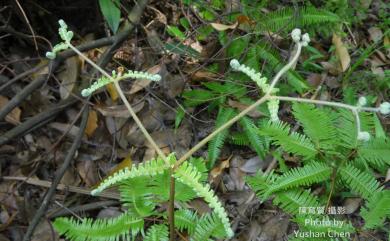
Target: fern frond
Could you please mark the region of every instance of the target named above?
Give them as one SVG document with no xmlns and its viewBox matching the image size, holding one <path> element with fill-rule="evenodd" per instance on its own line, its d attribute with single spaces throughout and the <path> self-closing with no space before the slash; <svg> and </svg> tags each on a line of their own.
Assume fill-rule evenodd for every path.
<svg viewBox="0 0 390 241">
<path fill-rule="evenodd" d="M 187 230 L 190 235 L 194 233 L 195 228 L 198 218 L 195 212 L 192 211 L 188 209 L 183 209 L 175 211 L 174 216 L 175 214 L 175 226 L 178 230 L 182 232 L 185 230 Z"/>
<path fill-rule="evenodd" d="M 326 150 L 330 149 L 334 149 L 334 145 L 336 145 L 338 141 L 337 138 L 337 133 L 333 125 L 333 121 L 329 114 L 324 110 L 317 108 L 313 104 L 293 103 L 293 113 L 296 119 L 302 124 L 304 133 L 311 139 L 317 148 L 321 148 Z"/>
<path fill-rule="evenodd" d="M 337 119 L 335 120 L 337 135 L 339 140 L 339 145 L 348 148 L 352 149 L 357 148 L 358 144 L 357 136 L 357 132 L 355 116 L 349 110 L 343 109 L 338 109 L 337 115 Z M 359 112 L 359 114 L 361 125 L 361 130 L 368 131 L 374 128 L 374 120 L 371 114 L 363 112 Z"/>
<path fill-rule="evenodd" d="M 110 176 L 101 182 L 98 187 L 91 191 L 91 195 L 95 195 L 101 192 L 105 189 L 111 186 L 130 178 L 133 178 L 143 176 L 152 176 L 163 173 L 167 169 L 170 167 L 170 163 L 174 163 L 176 159 L 173 152 L 167 158 L 168 162 L 165 162 L 162 158 L 155 159 L 142 163 L 141 163 L 136 166 L 132 166 L 131 169 L 129 168 L 122 169 L 116 173 Z"/>
<path fill-rule="evenodd" d="M 237 133 L 232 133 L 230 136 L 229 142 L 235 145 L 244 146 L 249 146 L 250 144 L 250 143 L 247 137 L 244 133 L 240 133 L 236 132 Z"/>
<path fill-rule="evenodd" d="M 297 26 L 305 27 L 308 26 L 312 26 L 320 24 L 326 24 L 337 23 L 341 21 L 339 17 L 335 14 L 331 12 L 325 10 L 312 7 L 303 7 L 299 9 L 299 12 L 296 12 L 295 9 L 288 7 L 271 12 L 265 16 L 262 20 L 261 25 L 268 30 L 275 32 L 279 31 L 282 29 L 288 32 Z"/>
<path fill-rule="evenodd" d="M 388 140 L 381 138 L 376 138 L 371 141 L 367 143 L 366 142 L 364 146 L 359 147 L 358 152 L 358 158 L 362 159 L 370 164 L 375 167 L 383 168 L 387 165 L 390 165 L 390 143 Z"/>
<path fill-rule="evenodd" d="M 313 162 L 302 167 L 300 168 L 294 168 L 281 176 L 277 178 L 274 184 L 270 185 L 269 189 L 264 193 L 264 196 L 267 197 L 271 194 L 277 191 L 300 186 L 307 186 L 312 184 L 321 182 L 330 178 L 331 168 L 326 165 L 326 164 L 318 162 Z"/>
<path fill-rule="evenodd" d="M 291 189 L 293 190 L 283 191 L 276 193 L 275 199 L 273 200 L 273 204 L 276 205 L 282 209 L 286 212 L 292 214 L 299 214 L 299 208 L 302 207 L 316 207 L 320 206 L 318 201 L 316 197 L 312 195 L 309 191 L 305 190 L 295 189 Z"/>
<path fill-rule="evenodd" d="M 298 155 L 300 155 L 308 159 L 312 158 L 318 153 L 314 146 L 309 139 L 304 135 L 294 132 L 289 135 L 290 129 L 289 124 L 278 121 L 280 122 L 269 122 L 260 129 L 260 133 L 270 137 L 274 142 L 276 144 L 282 146 L 285 151 Z"/>
<path fill-rule="evenodd" d="M 215 162 L 217 159 L 220 153 L 222 147 L 225 141 L 229 131 L 229 129 L 227 128 L 217 134 L 210 142 L 208 146 L 208 151 L 209 167 L 213 167 Z M 221 126 L 232 118 L 235 114 L 235 113 L 234 109 L 230 108 L 225 108 L 221 107 L 218 114 L 215 125 L 215 129 L 219 128 Z"/>
<path fill-rule="evenodd" d="M 168 228 L 166 225 L 160 224 L 155 224 L 149 228 L 145 236 L 144 241 L 167 241 L 169 240 L 168 235 Z"/>
<path fill-rule="evenodd" d="M 375 194 L 370 197 L 366 205 L 366 208 L 363 208 L 360 213 L 363 218 L 365 222 L 364 228 L 369 229 L 371 229 L 382 226 L 384 221 L 386 217 L 389 218 L 390 216 L 390 190 L 385 190 L 380 192 L 376 192 Z"/>
<path fill-rule="evenodd" d="M 258 198 L 264 201 L 265 198 L 264 195 L 271 186 L 273 184 L 274 184 L 278 176 L 273 173 L 273 171 L 269 172 L 271 173 L 266 174 L 259 172 L 254 176 L 247 176 L 245 179 L 246 182 L 252 189 L 256 194 Z"/>
<path fill-rule="evenodd" d="M 239 121 L 240 125 L 242 126 L 243 130 L 249 141 L 251 146 L 256 152 L 259 156 L 261 158 L 265 158 L 265 143 L 259 135 L 258 135 L 256 126 L 250 118 L 243 116 Z"/>
<path fill-rule="evenodd" d="M 378 191 L 382 190 L 382 187 L 380 187 L 380 184 L 370 173 L 362 171 L 350 164 L 346 165 L 348 166 L 344 166 L 339 169 L 341 178 L 348 186 L 350 189 L 360 194 L 363 198 L 367 199 L 373 195 Z"/>
<path fill-rule="evenodd" d="M 213 213 L 211 214 L 206 214 L 201 217 L 197 223 L 195 229 L 193 239 L 195 241 L 201 241 L 208 240 L 210 236 L 211 237 L 222 238 L 225 236 L 224 227 L 220 220 L 218 216 Z"/>
<path fill-rule="evenodd" d="M 56 230 L 62 235 L 71 240 L 84 241 L 115 241 L 120 239 L 125 240 L 129 240 L 136 235 L 139 231 L 143 229 L 144 223 L 143 219 L 134 217 L 128 213 L 124 213 L 119 216 L 114 218 L 104 219 L 99 219 L 95 220 L 87 218 L 80 221 L 76 220 L 72 218 L 58 218 L 54 221 L 53 225 Z"/>
<path fill-rule="evenodd" d="M 134 216 L 139 217 L 146 217 L 152 215 L 156 205 L 155 195 L 152 188 L 150 188 L 150 181 L 142 177 L 136 177 L 138 178 L 133 178 L 125 180 L 126 181 L 121 182 L 119 189 L 121 196 L 121 201 L 123 205 L 127 207 L 127 211 Z"/>
<path fill-rule="evenodd" d="M 201 175 L 193 165 L 185 161 L 175 172 L 174 177 L 179 181 L 189 186 L 196 192 L 199 197 L 203 197 L 204 199 L 214 211 L 221 220 L 223 224 L 225 230 L 228 237 L 233 237 L 233 231 L 231 230 L 229 220 L 227 214 L 222 205 L 208 184 L 204 185 L 199 181 Z"/>
</svg>

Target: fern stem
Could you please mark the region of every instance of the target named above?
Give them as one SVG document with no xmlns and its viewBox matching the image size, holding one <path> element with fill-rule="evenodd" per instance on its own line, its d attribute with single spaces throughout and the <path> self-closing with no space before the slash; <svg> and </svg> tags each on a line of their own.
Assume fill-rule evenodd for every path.
<svg viewBox="0 0 390 241">
<path fill-rule="evenodd" d="M 279 71 L 272 80 L 268 91 L 267 91 L 266 95 L 268 95 L 270 94 L 282 75 L 286 72 L 295 64 L 299 57 L 302 49 L 302 45 L 299 41 L 297 44 L 297 50 L 292 60 Z"/>
<path fill-rule="evenodd" d="M 120 76 L 117 77 L 119 78 L 112 78 L 112 76 L 103 69 L 100 67 L 87 57 L 75 47 L 72 44 L 68 43 L 68 46 L 76 53 L 82 58 L 90 64 L 102 74 L 111 80 L 114 84 L 118 93 L 132 117 L 138 126 L 145 137 L 153 147 L 159 156 L 167 162 L 165 154 L 162 151 L 154 141 L 137 116 L 134 111 L 124 94 L 118 82 L 120 80 L 124 78 Z"/>
<path fill-rule="evenodd" d="M 231 119 L 206 137 L 192 148 L 179 159 L 175 164 L 174 169 L 176 169 L 182 163 L 203 146 L 219 133 L 230 126 L 236 122 L 241 118 L 261 104 L 268 100 L 270 100 L 272 96 L 269 95 L 272 93 L 273 88 L 278 82 L 280 78 L 284 73 L 290 69 L 297 60 L 301 52 L 302 46 L 299 41 L 297 44 L 297 51 L 292 60 L 279 71 L 272 80 L 269 88 L 265 95 L 254 103 L 242 111 L 236 116 Z"/>
</svg>

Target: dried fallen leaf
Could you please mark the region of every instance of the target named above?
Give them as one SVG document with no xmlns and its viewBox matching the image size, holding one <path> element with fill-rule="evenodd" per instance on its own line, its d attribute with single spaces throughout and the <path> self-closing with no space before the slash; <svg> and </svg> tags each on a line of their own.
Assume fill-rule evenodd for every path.
<svg viewBox="0 0 390 241">
<path fill-rule="evenodd" d="M 370 36 L 370 39 L 374 42 L 378 42 L 382 40 L 383 36 L 382 30 L 380 28 L 374 27 L 372 27 L 368 29 L 368 32 Z"/>
<path fill-rule="evenodd" d="M 65 64 L 65 70 L 61 72 L 58 74 L 58 78 L 61 82 L 59 90 L 61 98 L 62 99 L 66 99 L 70 94 L 74 88 L 75 85 L 80 73 L 80 62 L 78 56 L 73 56 L 75 57 L 68 58 L 66 59 Z"/>
<path fill-rule="evenodd" d="M 5 118 L 6 121 L 14 125 L 16 125 L 20 124 L 21 109 L 18 107 L 16 107 L 8 114 L 7 115 Z M 0 95 L 0 109 L 2 109 L 8 102 L 9 101 L 8 98 L 5 97 Z"/>
<path fill-rule="evenodd" d="M 125 105 L 119 105 L 115 106 L 97 106 L 96 109 L 104 116 L 111 117 L 115 117 L 128 118 L 131 116 L 127 109 Z M 144 106 L 145 102 L 144 101 L 140 101 L 132 105 L 131 103 L 131 105 L 135 113 L 138 113 Z"/>
<path fill-rule="evenodd" d="M 128 156 L 119 163 L 114 167 L 111 169 L 107 176 L 111 176 L 113 174 L 125 168 L 131 168 L 132 165 L 132 161 L 131 156 L 129 153 Z"/>
<path fill-rule="evenodd" d="M 247 108 L 249 105 L 244 104 L 240 102 L 229 99 L 228 102 L 229 106 L 236 108 L 240 111 L 241 111 Z M 247 115 L 254 118 L 257 118 L 261 116 L 264 116 L 264 113 L 262 113 L 259 111 L 255 109 L 251 111 L 247 113 Z"/>
<path fill-rule="evenodd" d="M 227 25 L 218 23 L 211 23 L 211 26 L 218 31 L 224 31 L 230 29 L 234 29 L 238 26 L 238 22 L 235 23 L 231 25 Z"/>
<path fill-rule="evenodd" d="M 77 170 L 80 176 L 86 184 L 87 187 L 91 187 L 97 183 L 99 179 L 98 177 L 97 168 L 95 162 L 91 160 L 87 160 L 80 162 L 77 166 Z"/>
<path fill-rule="evenodd" d="M 336 49 L 336 55 L 340 62 L 341 66 L 342 72 L 346 71 L 350 65 L 351 60 L 350 57 L 350 56 L 346 47 L 342 41 L 340 36 L 339 36 L 335 33 L 333 33 L 332 43 L 335 45 Z"/>
<path fill-rule="evenodd" d="M 217 166 L 212 169 L 210 173 L 210 177 L 213 179 L 212 181 L 212 183 L 214 179 L 218 178 L 226 168 L 229 168 L 230 161 L 230 157 L 229 159 L 223 161 Z"/>
<path fill-rule="evenodd" d="M 87 125 L 85 131 L 88 137 L 91 137 L 95 131 L 98 126 L 98 117 L 96 111 L 92 110 L 90 110 L 89 113 Z"/>
<path fill-rule="evenodd" d="M 119 97 L 119 95 L 114 85 L 115 84 L 109 83 L 110 84 L 106 85 L 106 88 L 109 93 L 112 100 L 114 103 Z"/>
</svg>

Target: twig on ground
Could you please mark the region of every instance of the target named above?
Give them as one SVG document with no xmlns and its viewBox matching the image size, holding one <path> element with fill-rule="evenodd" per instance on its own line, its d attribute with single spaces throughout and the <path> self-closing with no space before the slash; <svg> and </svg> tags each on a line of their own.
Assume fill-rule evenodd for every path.
<svg viewBox="0 0 390 241">
<path fill-rule="evenodd" d="M 86 104 L 82 110 L 83 112 L 79 131 L 61 167 L 59 168 L 51 186 L 45 196 L 39 209 L 38 209 L 29 225 L 27 230 L 23 238 L 23 241 L 27 241 L 31 240 L 31 237 L 36 227 L 39 223 L 42 217 L 45 213 L 49 205 L 57 187 L 62 178 L 74 157 L 75 153 L 79 147 L 81 142 L 82 137 L 87 124 L 89 108 Z"/>
</svg>

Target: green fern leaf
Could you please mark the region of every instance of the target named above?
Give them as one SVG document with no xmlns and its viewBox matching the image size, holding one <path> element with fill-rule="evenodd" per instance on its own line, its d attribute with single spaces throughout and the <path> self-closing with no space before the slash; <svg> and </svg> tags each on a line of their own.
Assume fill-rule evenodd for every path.
<svg viewBox="0 0 390 241">
<path fill-rule="evenodd" d="M 376 192 L 381 190 L 380 184 L 370 173 L 361 171 L 349 163 L 347 166 L 344 166 L 339 169 L 341 178 L 348 186 L 350 189 L 360 194 L 363 198 L 367 199 L 376 193 Z"/>
<path fill-rule="evenodd" d="M 263 202 L 266 197 L 264 195 L 270 188 L 272 184 L 274 184 L 278 176 L 271 172 L 267 174 L 261 173 L 263 172 L 259 172 L 254 176 L 247 176 L 245 179 L 247 183 L 261 200 L 262 200 Z"/>
<path fill-rule="evenodd" d="M 264 135 L 268 136 L 273 140 L 275 144 L 282 146 L 284 150 L 291 153 L 305 157 L 307 159 L 311 159 L 318 153 L 314 146 L 308 138 L 304 135 L 300 134 L 296 132 L 289 134 L 290 128 L 287 123 L 279 122 L 269 122 L 260 129 L 260 133 Z"/>
<path fill-rule="evenodd" d="M 153 214 L 156 204 L 154 195 L 151 188 L 149 188 L 149 182 L 143 178 L 138 177 L 138 178 L 129 179 L 121 183 L 119 190 L 121 195 L 121 200 L 124 206 L 125 206 L 129 209 L 127 211 L 136 217 L 147 217 Z"/>
<path fill-rule="evenodd" d="M 265 157 L 265 153 L 264 148 L 265 150 L 265 143 L 263 139 L 258 135 L 256 126 L 250 118 L 243 116 L 239 121 L 240 124 L 243 128 L 244 132 L 248 139 L 252 148 L 256 151 L 260 158 L 264 159 Z"/>
<path fill-rule="evenodd" d="M 208 147 L 208 151 L 209 167 L 213 167 L 220 153 L 220 151 L 225 141 L 229 131 L 228 128 L 227 128 L 217 134 L 210 142 Z M 233 109 L 229 108 L 225 108 L 221 107 L 218 114 L 215 125 L 215 129 L 216 129 L 220 127 L 228 121 L 235 115 L 235 111 Z"/>
<path fill-rule="evenodd" d="M 380 138 L 376 138 L 362 146 L 358 149 L 358 158 L 360 158 L 375 167 L 379 167 L 380 169 L 385 168 L 386 165 L 390 165 L 390 143 L 388 140 Z"/>
<path fill-rule="evenodd" d="M 191 236 L 194 232 L 196 224 L 198 220 L 196 213 L 188 209 L 183 209 L 175 211 L 175 226 L 178 230 L 182 232 L 186 229 Z"/>
<path fill-rule="evenodd" d="M 327 150 L 330 149 L 334 149 L 334 145 L 336 145 L 338 141 L 337 138 L 337 133 L 333 125 L 333 121 L 330 114 L 324 110 L 316 108 L 313 104 L 293 103 L 293 113 L 296 119 L 302 124 L 304 132 L 311 139 L 315 145 L 317 149 L 323 149 Z"/>
<path fill-rule="evenodd" d="M 304 7 L 297 10 L 287 7 L 282 9 L 270 13 L 265 16 L 260 24 L 261 27 L 273 32 L 277 32 L 281 30 L 288 32 L 297 26 L 305 27 L 306 26 L 315 26 L 319 24 L 331 24 L 338 23 L 342 20 L 335 14 L 331 12 L 325 10 L 312 7 Z"/>
<path fill-rule="evenodd" d="M 309 191 L 305 190 L 295 189 L 291 189 L 293 190 L 283 191 L 276 193 L 275 199 L 273 200 L 273 204 L 276 205 L 281 208 L 286 212 L 292 214 L 299 214 L 299 208 L 302 207 L 318 207 L 320 206 L 318 201 L 316 197 L 312 195 Z"/>
<path fill-rule="evenodd" d="M 377 192 L 370 197 L 366 205 L 366 208 L 362 208 L 361 212 L 360 213 L 363 218 L 365 221 L 364 229 L 371 229 L 383 226 L 383 223 L 386 217 L 389 218 L 390 216 L 390 190 L 384 190 L 386 191 Z"/>
<path fill-rule="evenodd" d="M 317 162 L 313 162 L 302 167 L 300 168 L 295 168 L 291 170 L 279 177 L 277 179 L 269 188 L 264 194 L 265 197 L 267 197 L 271 194 L 277 191 L 295 187 L 304 186 L 308 186 L 312 184 L 321 182 L 330 178 L 331 168 L 326 165 L 327 164 Z"/>
<path fill-rule="evenodd" d="M 56 230 L 62 235 L 71 240 L 84 241 L 115 241 L 120 239 L 125 240 L 131 240 L 138 232 L 142 230 L 144 224 L 143 219 L 133 217 L 133 216 L 128 213 L 124 213 L 117 217 L 108 219 L 101 219 L 95 220 L 86 218 L 81 221 L 76 220 L 72 218 L 58 218 L 54 221 L 53 225 Z"/>
<path fill-rule="evenodd" d="M 199 220 L 196 225 L 193 238 L 194 241 L 202 241 L 207 240 L 211 237 L 219 238 L 223 238 L 226 235 L 224 231 L 224 227 L 217 215 L 213 214 L 204 214 Z"/>
<path fill-rule="evenodd" d="M 166 225 L 160 224 L 155 224 L 149 228 L 145 236 L 144 241 L 167 241 L 169 240 L 168 235 L 168 228 Z"/>
<path fill-rule="evenodd" d="M 144 163 L 141 163 L 136 166 L 132 166 L 131 168 L 126 168 L 119 171 L 115 173 L 111 176 L 102 181 L 96 189 L 92 190 L 91 194 L 94 195 L 101 192 L 105 189 L 111 186 L 121 182 L 127 179 L 132 178 L 143 176 L 148 176 L 148 177 L 163 173 L 166 170 L 170 168 L 171 163 L 174 163 L 176 159 L 173 152 L 167 158 L 168 162 L 166 162 L 160 158 L 151 160 Z"/>
<path fill-rule="evenodd" d="M 353 115 L 351 111 L 344 109 L 338 109 L 338 113 L 335 122 L 337 133 L 337 138 L 339 141 L 338 145 L 351 149 L 357 148 L 359 143 L 357 139 L 357 132 L 355 116 Z M 374 118 L 372 118 L 372 114 L 363 112 L 359 112 L 359 115 L 361 123 L 361 129 L 364 131 L 369 131 L 374 128 Z"/>
<path fill-rule="evenodd" d="M 229 142 L 232 144 L 242 146 L 249 146 L 250 144 L 250 143 L 247 137 L 244 133 L 236 132 L 237 133 L 232 133 L 230 136 Z"/>
</svg>

